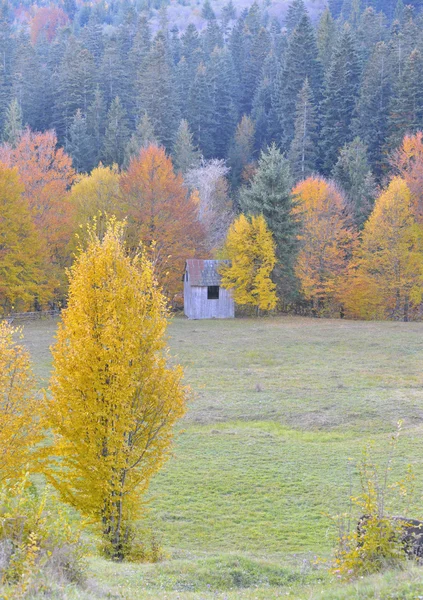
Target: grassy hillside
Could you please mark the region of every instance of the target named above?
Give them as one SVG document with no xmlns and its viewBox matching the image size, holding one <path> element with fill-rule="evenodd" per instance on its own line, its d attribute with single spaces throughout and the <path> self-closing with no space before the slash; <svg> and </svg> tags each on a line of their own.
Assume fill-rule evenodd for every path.
<svg viewBox="0 0 423 600">
<path fill-rule="evenodd" d="M 392 480 L 411 462 L 417 475 L 417 491 L 410 515 L 422 519 L 421 497 L 423 490 L 423 390 L 422 385 L 423 323 L 369 323 L 291 318 L 194 322 L 176 318 L 169 329 L 173 358 L 186 366 L 186 378 L 194 392 L 189 411 L 180 428 L 173 456 L 151 486 L 145 526 L 161 541 L 168 559 L 156 565 L 114 565 L 93 557 L 91 563 L 96 582 L 87 597 L 106 597 L 109 589 L 118 598 L 236 598 L 317 597 L 334 598 L 416 598 L 423 593 L 422 574 L 416 571 L 370 579 L 357 587 L 336 588 L 324 569 L 315 566 L 315 560 L 330 557 L 335 532 L 327 515 L 346 510 L 350 486 L 359 491 L 355 464 L 366 441 L 375 440 L 374 452 L 384 464 L 389 438 L 399 418 L 405 421 Z M 34 356 L 38 377 L 47 378 L 50 366 L 49 345 L 54 337 L 54 321 L 25 324 L 25 340 Z M 86 598 L 81 591 L 69 592 L 68 598 Z M 398 504 L 389 508 L 394 513 L 403 513 L 405 507 Z"/>
</svg>

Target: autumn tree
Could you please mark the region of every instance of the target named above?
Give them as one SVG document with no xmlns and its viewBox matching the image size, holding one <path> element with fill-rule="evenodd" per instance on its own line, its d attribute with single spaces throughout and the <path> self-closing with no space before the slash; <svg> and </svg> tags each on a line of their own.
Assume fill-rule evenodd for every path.
<svg viewBox="0 0 423 600">
<path fill-rule="evenodd" d="M 130 259 L 125 252 L 122 225 L 112 221 L 101 241 L 93 232 L 86 251 L 81 253 L 71 268 L 68 307 L 63 313 L 53 352 L 53 373 L 51 383 L 51 397 L 47 399 L 48 421 L 54 436 L 54 443 L 51 449 L 51 467 L 47 472 L 48 477 L 66 500 L 101 527 L 108 556 L 121 561 L 131 551 L 132 527 L 142 510 L 141 499 L 152 477 L 159 469 L 168 455 L 172 440 L 173 424 L 184 414 L 186 389 L 182 386 L 182 367 L 169 367 L 164 338 L 167 324 L 166 302 L 156 283 L 151 262 L 140 256 Z"/>
<path fill-rule="evenodd" d="M 37 308 L 43 305 L 52 296 L 51 289 L 55 281 L 47 277 L 47 254 L 46 249 L 33 225 L 28 207 L 23 196 L 24 187 L 19 180 L 16 169 L 9 169 L 0 163 L 0 306 L 4 315 L 14 310 L 19 311 Z"/>
<path fill-rule="evenodd" d="M 140 241 L 150 249 L 158 278 L 167 296 L 172 299 L 182 288 L 181 275 L 187 257 L 201 255 L 204 236 L 203 229 L 198 219 L 198 198 L 188 192 L 181 175 L 176 175 L 171 161 L 164 149 L 156 146 L 150 146 L 140 151 L 139 157 L 132 158 L 127 172 L 122 174 L 121 185 L 124 206 L 128 216 L 128 243 L 130 248 L 136 248 Z"/>
<path fill-rule="evenodd" d="M 356 234 L 351 225 L 351 221 L 346 212 L 346 205 L 343 197 L 337 188 L 331 183 L 319 178 L 309 178 L 296 186 L 294 192 L 297 202 L 295 211 L 301 214 L 302 225 L 299 237 L 300 248 L 295 268 L 296 275 L 301 283 L 301 289 L 304 296 L 311 303 L 313 311 L 316 315 L 322 311 L 332 313 L 339 304 L 339 292 L 354 247 L 356 243 Z"/>
<path fill-rule="evenodd" d="M 47 246 L 51 265 L 50 274 L 64 283 L 63 268 L 68 262 L 68 256 L 67 247 L 73 231 L 73 219 L 72 206 L 67 195 L 67 191 L 74 179 L 74 172 L 71 159 L 62 148 L 57 148 L 57 139 L 54 132 L 35 133 L 27 129 L 20 137 L 15 148 L 5 143 L 0 149 L 0 160 L 8 166 L 16 167 L 21 181 L 24 186 L 24 198 L 27 203 L 36 230 Z M 62 295 L 64 291 L 59 289 L 57 294 Z"/>
<path fill-rule="evenodd" d="M 262 215 L 248 216 L 241 214 L 233 223 L 230 228 L 221 254 L 229 262 L 223 265 L 221 272 L 222 277 L 221 282 L 222 287 L 231 289 L 235 302 L 240 305 L 248 305 L 256 307 L 257 311 L 262 310 L 271 310 L 275 308 L 277 302 L 276 287 L 271 278 L 272 272 L 276 263 L 276 247 L 271 233 Z"/>
<path fill-rule="evenodd" d="M 422 301 L 423 265 L 423 230 L 421 225 L 417 225 L 413 215 L 413 209 L 411 193 L 405 181 L 398 177 L 392 180 L 388 187 L 377 200 L 373 211 L 364 228 L 360 247 L 356 250 L 350 271 L 349 281 L 345 293 L 344 303 L 349 312 L 362 318 L 388 318 L 407 321 L 413 309 L 417 308 Z"/>
<path fill-rule="evenodd" d="M 423 223 L 423 133 L 420 131 L 413 135 L 406 135 L 401 146 L 391 157 L 391 167 L 395 174 L 404 179 L 409 189 L 411 196 L 413 214 L 419 223 Z"/>
<path fill-rule="evenodd" d="M 36 393 L 35 380 L 31 368 L 30 356 L 28 350 L 18 343 L 19 330 L 4 321 L 0 323 L 0 445 L 1 449 L 0 460 L 0 482 L 17 480 L 21 476 L 24 469 L 28 469 L 32 462 L 34 457 L 33 453 L 37 444 L 42 438 L 42 433 L 40 420 L 41 410 L 41 403 Z"/>
<path fill-rule="evenodd" d="M 96 232 L 101 237 L 104 233 L 107 216 L 112 216 L 123 217 L 120 189 L 119 185 L 120 177 L 117 167 L 106 167 L 100 164 L 97 168 L 93 169 L 89 175 L 80 176 L 72 188 L 70 194 L 70 202 L 72 203 L 75 213 L 75 223 L 77 230 L 80 229 L 79 236 L 84 236 L 84 232 L 87 224 L 93 225 L 96 222 Z"/>
</svg>

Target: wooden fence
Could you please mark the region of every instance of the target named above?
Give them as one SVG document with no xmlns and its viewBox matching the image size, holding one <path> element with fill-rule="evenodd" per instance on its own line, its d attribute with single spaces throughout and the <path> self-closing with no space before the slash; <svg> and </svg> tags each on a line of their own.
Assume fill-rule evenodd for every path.
<svg viewBox="0 0 423 600">
<path fill-rule="evenodd" d="M 25 321 L 38 320 L 50 318 L 55 318 L 60 316 L 60 309 L 52 309 L 54 310 L 36 311 L 32 312 L 16 313 L 12 313 L 8 315 L 0 315 L 0 320 L 5 320 L 11 323 L 18 321 Z"/>
</svg>

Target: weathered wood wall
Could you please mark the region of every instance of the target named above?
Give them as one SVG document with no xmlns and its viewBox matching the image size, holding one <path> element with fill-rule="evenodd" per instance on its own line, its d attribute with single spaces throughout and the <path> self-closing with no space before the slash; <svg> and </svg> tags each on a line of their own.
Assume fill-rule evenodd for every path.
<svg viewBox="0 0 423 600">
<path fill-rule="evenodd" d="M 234 302 L 230 290 L 219 287 L 219 299 L 213 300 L 208 300 L 207 295 L 207 286 L 190 286 L 189 282 L 184 281 L 184 311 L 186 316 L 191 319 L 234 318 Z"/>
</svg>

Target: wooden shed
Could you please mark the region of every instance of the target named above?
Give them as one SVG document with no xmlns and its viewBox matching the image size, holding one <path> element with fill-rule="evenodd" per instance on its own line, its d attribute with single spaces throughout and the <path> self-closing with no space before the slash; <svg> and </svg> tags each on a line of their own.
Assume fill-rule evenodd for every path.
<svg viewBox="0 0 423 600">
<path fill-rule="evenodd" d="M 234 318 L 235 309 L 231 291 L 220 286 L 221 278 L 217 268 L 225 261 L 213 260 L 190 259 L 186 261 L 184 275 L 184 311 L 186 316 L 191 319 L 230 318 Z"/>
</svg>

